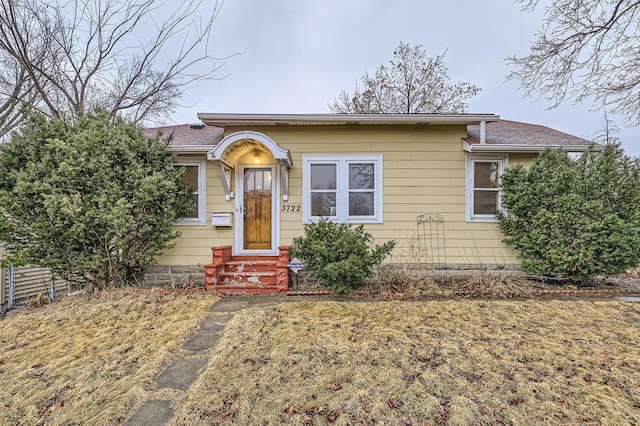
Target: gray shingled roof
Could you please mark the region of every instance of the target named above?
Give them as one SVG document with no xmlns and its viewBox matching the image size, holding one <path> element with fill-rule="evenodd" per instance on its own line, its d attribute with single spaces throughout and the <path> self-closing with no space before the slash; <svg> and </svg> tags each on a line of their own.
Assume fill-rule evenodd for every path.
<svg viewBox="0 0 640 426">
<path fill-rule="evenodd" d="M 512 121 L 500 119 L 499 121 L 486 123 L 486 145 L 523 145 L 540 146 L 555 145 L 589 146 L 595 143 L 589 140 L 558 131 L 544 126 Z M 143 130 L 147 136 L 154 136 L 160 132 L 164 137 L 173 134 L 172 146 L 214 146 L 222 139 L 224 130 L 222 127 L 210 126 L 205 126 L 201 128 L 194 128 L 189 124 L 149 128 Z M 480 125 L 467 125 L 468 137 L 463 139 L 470 145 L 480 143 Z"/>
<path fill-rule="evenodd" d="M 500 119 L 499 121 L 486 123 L 486 144 L 503 145 L 529 145 L 536 146 L 559 145 L 589 146 L 595 143 L 589 140 L 568 134 L 543 126 Z M 468 137 L 463 139 L 469 144 L 480 144 L 480 125 L 467 125 Z"/>
<path fill-rule="evenodd" d="M 211 126 L 205 126 L 201 128 L 194 128 L 189 124 L 184 124 L 180 125 L 159 127 L 143 129 L 146 136 L 155 136 L 160 132 L 163 137 L 173 134 L 173 138 L 170 144 L 172 146 L 205 146 L 209 145 L 213 147 L 222 139 L 224 130 L 223 128 Z"/>
</svg>

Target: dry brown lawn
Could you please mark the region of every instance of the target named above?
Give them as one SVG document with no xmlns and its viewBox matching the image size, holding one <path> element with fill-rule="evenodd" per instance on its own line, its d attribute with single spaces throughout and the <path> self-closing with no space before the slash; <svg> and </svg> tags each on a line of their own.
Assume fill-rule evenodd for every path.
<svg viewBox="0 0 640 426">
<path fill-rule="evenodd" d="M 292 303 L 240 311 L 228 326 L 202 377 L 176 400 L 173 424 L 327 424 L 356 425 L 441 424 L 454 425 L 491 424 L 570 424 L 640 425 L 640 304 L 600 301 L 432 301 L 428 302 Z"/>
<path fill-rule="evenodd" d="M 587 424 L 640 425 L 640 304 L 605 301 L 433 301 L 411 302 L 289 302 L 274 306 L 255 307 L 238 312 L 211 353 L 206 371 L 186 392 L 157 388 L 155 380 L 167 365 L 186 353 L 181 347 L 217 299 L 212 295 L 164 295 L 137 291 L 130 294 L 115 292 L 100 298 L 69 298 L 51 305 L 14 314 L 0 320 L 0 424 L 97 425 L 121 423 L 146 401 L 159 398 L 169 399 L 174 410 L 173 425 L 333 424 L 350 425 Z"/>
<path fill-rule="evenodd" d="M 35 424 L 60 425 L 80 424 L 91 425 L 118 424 L 138 406 L 147 399 L 155 387 L 155 377 L 174 359 L 180 355 L 180 347 L 205 317 L 217 297 L 211 294 L 179 295 L 164 295 L 151 291 L 119 291 L 103 293 L 100 297 L 69 297 L 49 305 L 12 314 L 0 319 L 0 425 Z"/>
</svg>

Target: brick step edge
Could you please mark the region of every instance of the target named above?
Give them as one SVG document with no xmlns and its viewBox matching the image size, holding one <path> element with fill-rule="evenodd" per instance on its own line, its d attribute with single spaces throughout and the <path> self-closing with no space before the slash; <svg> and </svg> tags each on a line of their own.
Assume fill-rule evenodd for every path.
<svg viewBox="0 0 640 426">
<path fill-rule="evenodd" d="M 274 283 L 262 283 L 260 284 L 243 282 L 239 281 L 232 281 L 228 282 L 220 283 L 214 287 L 223 289 L 226 288 L 249 288 L 258 289 L 263 288 L 268 289 L 275 288 L 278 286 Z M 208 288 L 213 289 L 213 286 L 209 286 Z"/>
<path fill-rule="evenodd" d="M 227 284 L 207 287 L 207 290 L 216 292 L 220 294 L 239 295 L 252 295 L 285 293 L 286 290 L 280 289 L 275 285 L 264 285 L 260 286 L 254 285 L 249 285 L 242 283 L 234 283 L 232 284 Z"/>
<path fill-rule="evenodd" d="M 276 256 L 258 256 L 260 257 L 254 256 L 232 256 L 230 260 L 227 262 L 246 262 L 269 261 L 274 261 L 276 262 L 280 259 Z"/>
</svg>

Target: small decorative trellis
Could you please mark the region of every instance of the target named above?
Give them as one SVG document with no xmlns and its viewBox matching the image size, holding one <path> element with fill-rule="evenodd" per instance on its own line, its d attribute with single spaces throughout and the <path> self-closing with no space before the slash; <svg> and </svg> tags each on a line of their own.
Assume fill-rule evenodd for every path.
<svg viewBox="0 0 640 426">
<path fill-rule="evenodd" d="M 444 224 L 444 216 L 441 214 L 424 214 L 417 217 L 417 225 L 418 237 L 423 248 L 427 255 L 427 267 L 432 270 L 439 269 L 444 269 L 447 262 L 446 255 L 445 233 Z"/>
</svg>

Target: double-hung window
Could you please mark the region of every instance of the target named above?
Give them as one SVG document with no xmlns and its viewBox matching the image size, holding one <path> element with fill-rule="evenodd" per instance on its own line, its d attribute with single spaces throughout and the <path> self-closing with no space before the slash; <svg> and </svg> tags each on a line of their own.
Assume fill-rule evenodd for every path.
<svg viewBox="0 0 640 426">
<path fill-rule="evenodd" d="M 382 155 L 333 155 L 331 156 L 303 156 L 303 219 L 306 223 L 325 217 L 341 222 L 364 223 L 382 223 Z"/>
<path fill-rule="evenodd" d="M 199 225 L 206 224 L 206 200 L 205 195 L 206 191 L 205 187 L 206 177 L 206 160 L 194 160 L 194 161 L 178 159 L 176 166 L 185 169 L 182 181 L 188 185 L 192 192 L 193 208 L 191 213 L 178 219 L 175 224 L 184 225 Z"/>
<path fill-rule="evenodd" d="M 497 220 L 495 213 L 501 209 L 501 201 L 500 180 L 507 164 L 507 156 L 493 156 L 467 155 L 467 221 L 484 221 L 489 222 Z"/>
</svg>

